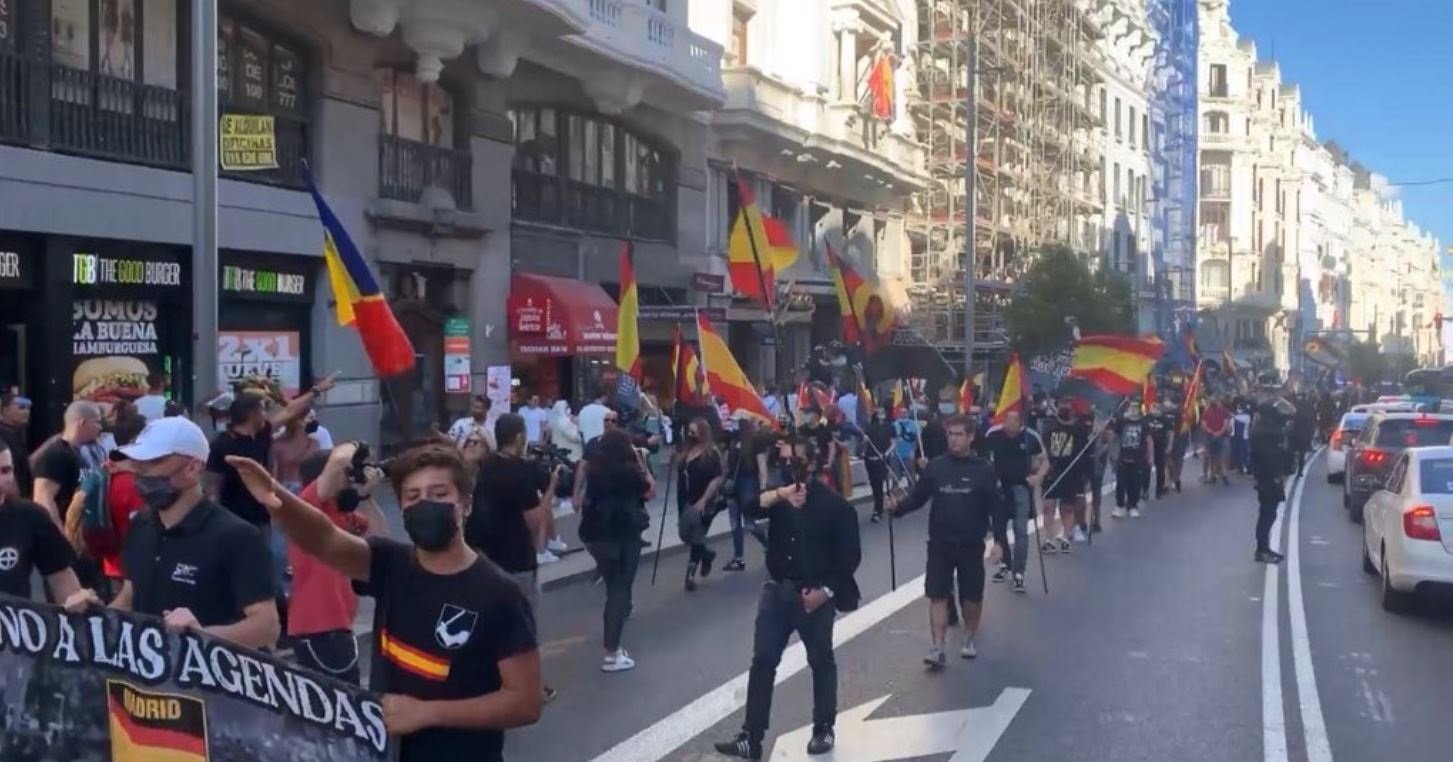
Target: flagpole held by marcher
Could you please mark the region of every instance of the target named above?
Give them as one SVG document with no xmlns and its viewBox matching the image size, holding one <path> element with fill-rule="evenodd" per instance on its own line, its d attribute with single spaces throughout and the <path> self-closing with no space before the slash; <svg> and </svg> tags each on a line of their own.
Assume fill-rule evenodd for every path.
<svg viewBox="0 0 1453 762">
<path fill-rule="evenodd" d="M 658 530 L 658 538 L 654 555 L 651 579 L 651 585 L 655 585 L 658 573 L 661 554 L 663 549 L 664 535 L 667 513 L 669 509 L 672 483 L 676 469 L 675 464 L 674 447 L 673 454 L 667 462 L 668 469 L 663 496 L 663 505 Z"/>
</svg>

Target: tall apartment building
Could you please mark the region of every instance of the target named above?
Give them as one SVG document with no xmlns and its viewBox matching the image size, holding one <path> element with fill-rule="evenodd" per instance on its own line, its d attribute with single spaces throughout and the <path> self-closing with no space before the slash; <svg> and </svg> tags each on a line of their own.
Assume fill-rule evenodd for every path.
<svg viewBox="0 0 1453 762">
<path fill-rule="evenodd" d="M 726 49 L 722 74 L 726 103 L 708 117 L 706 243 L 714 272 L 725 273 L 724 254 L 739 205 L 732 177 L 747 183 L 763 212 L 783 222 L 800 252 L 796 265 L 775 275 L 785 293 L 779 347 L 760 310 L 739 300 L 726 309 L 730 345 L 755 378 L 789 380 L 792 368 L 776 366 L 804 359 L 813 346 L 840 339 L 839 310 L 827 262 L 828 245 L 863 273 L 875 272 L 901 308 L 907 306 L 901 283 L 908 264 L 904 213 L 910 196 L 928 186 L 923 151 L 903 96 L 913 86 L 907 73 L 919 30 L 916 5 L 908 0 L 693 0 L 692 23 Z"/>
<path fill-rule="evenodd" d="M 1403 218 L 1400 203 L 1383 199 L 1385 187 L 1334 143 L 1319 140 L 1298 86 L 1284 82 L 1276 62 L 1258 60 L 1255 43 L 1239 38 L 1230 20 L 1229 0 L 1200 0 L 1200 192 L 1197 252 L 1202 345 L 1215 351 L 1228 348 L 1240 363 L 1281 373 L 1310 372 L 1300 348 L 1308 335 L 1326 332 L 1377 340 L 1384 352 L 1415 355 L 1428 362 L 1437 349 L 1431 321 L 1441 301 L 1434 284 L 1440 280 L 1436 242 Z"/>
<path fill-rule="evenodd" d="M 698 114 L 723 104 L 719 45 L 690 31 L 686 0 L 355 0 L 328 3 L 240 0 L 221 4 L 218 75 L 223 113 L 273 118 L 277 169 L 223 173 L 219 191 L 221 375 L 269 371 L 290 388 L 337 370 L 343 377 L 328 399 L 323 419 L 341 439 L 404 440 L 467 410 L 470 394 L 485 392 L 486 367 L 510 366 L 523 385 L 551 396 L 577 393 L 586 368 L 614 348 L 601 338 L 614 301 L 598 284 L 616 280 L 616 254 L 623 240 L 634 242 L 644 301 L 684 295 L 705 248 L 706 128 Z M 17 277 L 0 279 L 0 314 L 4 384 L 18 384 L 39 401 L 46 426 L 81 388 L 71 372 L 97 356 L 172 373 L 176 394 L 193 403 L 215 392 L 191 387 L 190 4 L 173 0 L 0 2 L 0 252 L 18 264 Z M 375 377 L 352 330 L 337 327 L 321 272 L 321 231 L 304 185 L 304 163 L 374 268 L 419 356 L 416 373 L 384 384 Z M 649 353 L 662 357 L 670 324 L 642 328 Z"/>
<path fill-rule="evenodd" d="M 928 144 L 931 186 L 916 199 L 909 227 L 913 252 L 909 272 L 917 326 L 948 354 L 962 351 L 967 205 L 965 170 L 971 171 L 975 188 L 976 347 L 989 352 L 1007 346 L 1000 311 L 1037 252 L 1048 246 L 1066 246 L 1095 264 L 1115 268 L 1132 279 L 1146 330 L 1165 330 L 1178 309 L 1190 309 L 1194 205 L 1196 17 L 1192 0 L 1037 0 L 920 0 L 914 115 L 920 137 Z M 974 91 L 977 145 L 967 151 L 967 93 Z M 967 80 L 970 55 L 979 74 L 972 86 Z"/>
</svg>

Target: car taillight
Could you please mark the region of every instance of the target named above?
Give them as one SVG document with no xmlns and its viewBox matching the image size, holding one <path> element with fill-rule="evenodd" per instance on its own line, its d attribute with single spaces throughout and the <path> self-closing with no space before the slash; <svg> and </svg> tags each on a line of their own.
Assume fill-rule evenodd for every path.
<svg viewBox="0 0 1453 762">
<path fill-rule="evenodd" d="M 1377 466 L 1386 462 L 1389 458 L 1389 454 L 1380 450 L 1369 450 L 1360 451 L 1359 457 L 1362 463 L 1369 466 Z"/>
<path fill-rule="evenodd" d="M 1411 539 L 1441 541 L 1441 536 L 1437 521 L 1436 512 L 1432 506 L 1421 505 L 1413 508 L 1404 513 L 1403 518 L 1404 531 L 1406 536 Z"/>
</svg>

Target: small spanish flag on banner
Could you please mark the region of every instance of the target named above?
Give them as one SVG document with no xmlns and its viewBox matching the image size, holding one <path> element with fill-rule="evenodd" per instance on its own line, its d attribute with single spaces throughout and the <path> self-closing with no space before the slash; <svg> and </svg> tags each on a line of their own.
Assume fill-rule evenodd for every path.
<svg viewBox="0 0 1453 762">
<path fill-rule="evenodd" d="M 109 679 L 106 683 L 112 762 L 205 762 L 209 759 L 207 738 L 205 702 L 192 697 L 142 691 L 124 682 Z"/>
<path fill-rule="evenodd" d="M 1130 395 L 1139 391 L 1153 367 L 1163 354 L 1164 346 L 1158 339 L 1142 339 L 1111 335 L 1084 336 L 1076 347 L 1069 376 L 1088 380 L 1107 393 L 1119 395 Z"/>
<path fill-rule="evenodd" d="M 434 656 L 400 641 L 385 630 L 381 630 L 379 636 L 379 652 L 390 662 L 405 671 L 431 681 L 444 682 L 449 677 L 451 666 L 450 660 Z"/>
<path fill-rule="evenodd" d="M 415 364 L 414 348 L 395 317 L 367 263 L 341 223 L 313 183 L 311 175 L 307 173 L 306 180 L 324 230 L 324 259 L 336 307 L 336 316 L 340 326 L 353 326 L 357 331 L 374 370 L 380 378 L 390 378 L 411 370 Z"/>
</svg>

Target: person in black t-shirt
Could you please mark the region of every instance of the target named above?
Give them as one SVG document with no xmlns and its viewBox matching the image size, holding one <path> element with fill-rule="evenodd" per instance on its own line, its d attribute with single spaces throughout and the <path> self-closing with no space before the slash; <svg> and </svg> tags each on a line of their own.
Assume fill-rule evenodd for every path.
<svg viewBox="0 0 1453 762">
<path fill-rule="evenodd" d="M 94 402 L 78 401 L 70 404 L 64 413 L 64 427 L 61 435 L 38 454 L 34 471 L 34 501 L 50 513 L 60 526 L 64 526 L 65 516 L 83 471 L 83 462 L 79 448 L 96 441 L 102 432 L 102 416 L 100 407 Z"/>
<path fill-rule="evenodd" d="M 684 586 L 688 592 L 697 590 L 696 576 L 698 569 L 703 578 L 710 574 L 716 555 L 706 544 L 709 528 L 716 511 L 716 497 L 724 480 L 724 465 L 719 452 L 714 445 L 709 423 L 703 417 L 692 420 L 685 430 L 684 448 L 678 467 L 677 505 L 679 534 L 682 541 L 690 546 Z"/>
<path fill-rule="evenodd" d="M 1081 418 L 1074 415 L 1071 405 L 1066 399 L 1057 406 L 1056 415 L 1047 425 L 1045 444 L 1050 469 L 1046 478 L 1044 536 L 1041 548 L 1046 552 L 1070 552 L 1072 547 L 1070 542 L 1071 534 L 1075 542 L 1083 542 L 1087 539 L 1080 526 L 1084 521 L 1084 495 L 1093 458 L 1087 448 L 1092 434 L 1091 427 Z M 1054 526 L 1057 512 L 1060 520 L 1058 529 Z"/>
<path fill-rule="evenodd" d="M 1029 521 L 1033 516 L 1033 489 L 1039 486 L 1048 470 L 1048 462 L 1043 456 L 1043 446 L 1037 433 L 1023 426 L 1018 412 L 1012 411 L 1005 414 L 1003 425 L 989 429 L 985 448 L 991 455 L 1004 492 L 1004 499 L 1000 515 L 995 522 L 994 536 L 1001 552 L 1001 566 L 992 579 L 1001 583 L 1012 573 L 1015 592 L 1024 592 L 1024 573 L 1027 566 Z M 1009 545 L 1007 530 L 1012 519 L 1016 539 Z"/>
<path fill-rule="evenodd" d="M 200 479 L 210 452 L 206 436 L 193 422 L 179 416 L 150 422 L 136 439 L 118 452 L 132 462 L 136 489 L 147 508 L 132 520 L 122 551 L 123 585 L 109 606 L 160 617 L 171 632 L 199 629 L 215 637 L 255 649 L 272 648 L 281 628 L 268 566 L 267 550 L 257 529 L 204 497 Z M 76 613 L 102 603 L 94 590 L 84 589 L 66 599 L 66 607 Z"/>
<path fill-rule="evenodd" d="M 399 762 L 434 762 L 440 760 L 502 761 L 505 729 L 534 724 L 540 717 L 543 701 L 534 617 L 522 591 L 502 569 L 465 544 L 463 527 L 471 510 L 472 479 L 468 467 L 455 447 L 431 444 L 409 450 L 396 457 L 389 473 L 412 545 L 381 537 L 363 539 L 338 528 L 327 516 L 284 489 L 261 464 L 244 458 L 229 458 L 254 496 L 269 509 L 278 526 L 299 548 L 353 579 L 367 584 L 376 599 L 371 688 L 382 693 L 385 726 L 400 742 Z"/>
<path fill-rule="evenodd" d="M 1140 517 L 1139 504 L 1142 488 L 1142 471 L 1148 467 L 1152 444 L 1149 430 L 1143 418 L 1138 404 L 1131 403 L 1115 428 L 1119 446 L 1119 457 L 1116 476 L 1116 507 L 1112 512 L 1112 517 L 1123 518 L 1128 514 L 1132 518 Z"/>
<path fill-rule="evenodd" d="M 1171 444 L 1172 430 L 1172 422 L 1168 405 L 1158 403 L 1145 418 L 1151 446 L 1151 456 L 1149 464 L 1154 470 L 1154 497 L 1158 500 L 1164 497 L 1167 490 L 1168 478 L 1168 456 Z M 1148 497 L 1151 482 L 1149 469 L 1145 469 L 1142 481 L 1142 497 Z"/>
<path fill-rule="evenodd" d="M 0 440 L 0 593 L 31 599 L 31 573 L 38 570 L 45 579 L 54 600 L 63 601 L 79 589 L 79 582 L 71 568 L 76 556 L 71 546 L 43 508 L 20 497 L 16 483 L 14 453 Z"/>
</svg>

